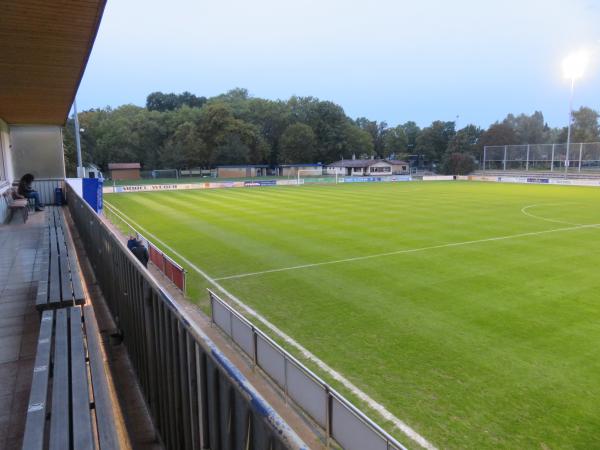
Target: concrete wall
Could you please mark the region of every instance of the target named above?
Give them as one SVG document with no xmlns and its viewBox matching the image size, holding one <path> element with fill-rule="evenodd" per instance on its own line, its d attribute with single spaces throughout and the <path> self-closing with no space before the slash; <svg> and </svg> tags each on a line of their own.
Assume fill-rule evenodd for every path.
<svg viewBox="0 0 600 450">
<path fill-rule="evenodd" d="M 6 198 L 2 195 L 10 188 L 10 184 L 13 180 L 12 163 L 10 159 L 10 142 L 9 129 L 7 125 L 4 121 L 0 120 L 0 224 L 4 223 L 7 217 L 8 211 Z"/>
</svg>

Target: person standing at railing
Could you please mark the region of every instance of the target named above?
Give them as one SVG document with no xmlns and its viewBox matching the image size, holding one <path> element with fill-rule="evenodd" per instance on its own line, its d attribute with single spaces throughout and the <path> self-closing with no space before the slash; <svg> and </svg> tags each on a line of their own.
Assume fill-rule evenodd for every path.
<svg viewBox="0 0 600 450">
<path fill-rule="evenodd" d="M 39 197 L 39 193 L 32 188 L 32 184 L 34 180 L 34 176 L 32 174 L 28 173 L 21 177 L 18 185 L 17 192 L 18 195 L 23 198 L 28 198 L 34 199 L 35 211 L 43 211 L 44 205 L 40 201 Z"/>
<path fill-rule="evenodd" d="M 149 255 L 147 249 L 140 240 L 132 236 L 131 235 L 127 242 L 127 246 L 137 259 L 146 267 L 147 267 L 149 259 Z"/>
</svg>

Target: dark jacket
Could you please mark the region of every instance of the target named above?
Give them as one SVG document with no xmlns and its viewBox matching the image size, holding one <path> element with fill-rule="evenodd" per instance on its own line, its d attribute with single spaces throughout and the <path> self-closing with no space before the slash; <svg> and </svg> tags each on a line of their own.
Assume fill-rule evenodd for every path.
<svg viewBox="0 0 600 450">
<path fill-rule="evenodd" d="M 25 179 L 21 179 L 19 183 L 17 191 L 19 195 L 24 196 L 28 193 L 34 191 L 31 187 L 31 183 L 27 183 Z"/>
<path fill-rule="evenodd" d="M 132 252 L 141 263 L 142 263 L 146 268 L 149 260 L 149 256 L 148 251 L 143 245 L 139 245 L 130 250 L 132 251 Z"/>
</svg>

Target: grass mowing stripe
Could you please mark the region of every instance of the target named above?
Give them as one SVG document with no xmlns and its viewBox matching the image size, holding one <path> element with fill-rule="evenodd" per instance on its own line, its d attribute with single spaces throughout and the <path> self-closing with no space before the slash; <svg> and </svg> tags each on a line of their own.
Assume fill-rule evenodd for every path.
<svg viewBox="0 0 600 450">
<path fill-rule="evenodd" d="M 175 254 L 186 264 L 203 277 L 216 288 L 239 306 L 243 308 L 245 312 L 259 320 L 279 337 L 299 351 L 307 359 L 313 362 L 322 370 L 338 381 L 372 409 L 378 412 L 382 418 L 393 423 L 395 427 L 420 446 L 428 450 L 436 450 L 435 446 L 404 422 L 395 416 L 381 404 L 377 402 L 343 376 L 313 354 L 253 309 L 227 290 L 206 272 L 198 267 L 163 241 L 129 217 L 113 205 L 107 202 L 106 203 L 112 208 L 123 218 L 153 239 L 167 249 Z"/>
<path fill-rule="evenodd" d="M 279 272 L 316 267 L 327 265 L 344 263 L 397 255 L 439 249 L 468 245 L 526 237 L 541 235 L 551 233 L 571 231 L 589 228 L 598 228 L 600 224 L 591 224 L 587 225 L 583 225 L 532 232 L 487 238 L 476 240 L 443 244 L 432 246 L 417 248 L 400 250 L 376 254 L 366 255 L 342 259 L 287 267 L 247 273 L 215 278 L 215 281 L 243 278 L 247 277 Z"/>
</svg>

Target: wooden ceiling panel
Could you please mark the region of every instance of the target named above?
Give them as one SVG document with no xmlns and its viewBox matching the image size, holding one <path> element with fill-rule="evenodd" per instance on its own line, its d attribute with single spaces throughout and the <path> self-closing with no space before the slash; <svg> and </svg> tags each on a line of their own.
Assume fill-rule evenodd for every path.
<svg viewBox="0 0 600 450">
<path fill-rule="evenodd" d="M 86 65 L 100 22 L 106 0 L 3 0 L 0 18 L 0 118 L 11 124 L 27 123 L 60 125 L 65 122 Z"/>
</svg>

